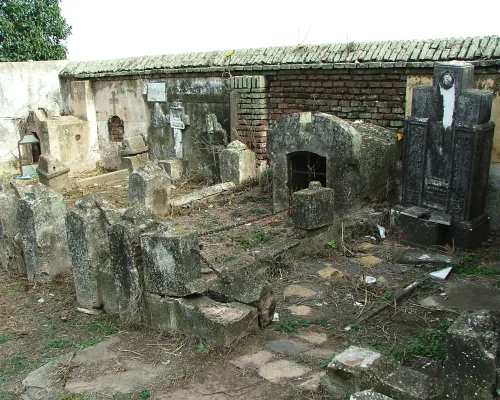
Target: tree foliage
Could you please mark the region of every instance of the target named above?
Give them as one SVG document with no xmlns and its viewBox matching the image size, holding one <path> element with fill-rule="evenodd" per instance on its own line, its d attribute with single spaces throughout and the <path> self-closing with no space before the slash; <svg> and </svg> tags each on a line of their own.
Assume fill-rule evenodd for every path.
<svg viewBox="0 0 500 400">
<path fill-rule="evenodd" d="M 50 60 L 55 59 L 66 59 L 67 48 L 63 42 L 71 34 L 71 28 L 62 15 L 59 4 L 61 0 L 0 0 L 0 61 Z"/>
</svg>

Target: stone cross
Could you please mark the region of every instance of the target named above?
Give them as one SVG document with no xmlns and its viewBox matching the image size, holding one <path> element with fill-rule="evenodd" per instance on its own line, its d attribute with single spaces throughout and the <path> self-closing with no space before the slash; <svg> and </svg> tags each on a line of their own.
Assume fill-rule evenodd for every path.
<svg viewBox="0 0 500 400">
<path fill-rule="evenodd" d="M 169 114 L 170 125 L 173 130 L 174 138 L 174 146 L 175 156 L 178 160 L 183 158 L 183 139 L 182 130 L 184 130 L 189 123 L 189 116 L 184 113 L 184 109 L 180 102 L 173 102 L 170 108 L 170 116 Z"/>
<path fill-rule="evenodd" d="M 119 101 L 116 97 L 116 92 L 114 91 L 112 91 L 112 97 L 109 101 L 113 108 L 113 115 L 117 115 L 116 112 L 116 104 L 120 103 L 119 102 Z"/>
</svg>

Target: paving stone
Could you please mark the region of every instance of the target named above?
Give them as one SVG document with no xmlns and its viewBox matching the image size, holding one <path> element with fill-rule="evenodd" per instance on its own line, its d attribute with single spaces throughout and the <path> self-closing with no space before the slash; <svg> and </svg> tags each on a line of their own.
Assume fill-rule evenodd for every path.
<svg viewBox="0 0 500 400">
<path fill-rule="evenodd" d="M 370 255 L 366 255 L 368 256 L 364 256 L 356 258 L 356 262 L 357 261 L 367 267 L 373 267 L 383 263 L 383 260 L 377 257 Z"/>
<path fill-rule="evenodd" d="M 276 361 L 267 363 L 259 368 L 259 375 L 263 378 L 267 380 L 273 382 L 277 382 L 286 379 L 297 378 L 306 374 L 310 372 L 310 368 L 285 359 L 281 359 Z"/>
<path fill-rule="evenodd" d="M 293 297 L 291 296 L 306 298 L 311 298 L 313 297 L 318 293 L 301 285 L 297 285 L 293 284 L 295 285 L 290 285 L 285 288 L 284 295 L 288 297 Z"/>
<path fill-rule="evenodd" d="M 328 339 L 328 337 L 325 333 L 321 333 L 309 331 L 300 331 L 296 336 L 301 339 L 312 344 L 316 344 L 317 345 L 325 343 Z"/>
<path fill-rule="evenodd" d="M 320 277 L 324 279 L 331 279 L 343 277 L 344 273 L 338 269 L 331 267 L 328 266 L 317 272 Z"/>
<path fill-rule="evenodd" d="M 329 348 L 314 348 L 306 352 L 302 353 L 302 355 L 316 358 L 322 360 L 331 360 L 335 354 L 337 352 Z"/>
<path fill-rule="evenodd" d="M 405 265 L 388 263 L 382 263 L 376 267 L 380 270 L 388 270 L 395 273 L 404 273 L 408 271 L 409 267 Z"/>
<path fill-rule="evenodd" d="M 367 242 L 363 242 L 359 244 L 357 250 L 362 253 L 367 253 L 371 251 L 376 247 L 374 244 Z"/>
<path fill-rule="evenodd" d="M 308 306 L 302 305 L 293 305 L 287 308 L 293 315 L 306 316 L 310 315 L 312 311 L 312 308 Z"/>
<path fill-rule="evenodd" d="M 267 343 L 266 347 L 276 352 L 290 356 L 294 356 L 302 353 L 311 349 L 311 346 L 305 343 L 292 340 L 284 339 L 280 339 Z"/>
<path fill-rule="evenodd" d="M 321 372 L 313 374 L 313 375 L 309 377 L 303 382 L 298 385 L 299 388 L 306 391 L 316 392 L 318 389 L 322 378 L 326 375 L 326 371 L 321 371 Z"/>
<path fill-rule="evenodd" d="M 255 368 L 259 368 L 273 359 L 274 357 L 273 353 L 266 350 L 262 350 L 255 353 L 247 354 L 229 361 L 236 366 L 242 369 L 248 367 Z"/>
<path fill-rule="evenodd" d="M 340 267 L 339 265 L 339 268 L 344 271 L 345 274 L 350 275 L 356 275 L 360 274 L 361 270 L 362 270 L 362 266 L 357 263 L 349 263 L 351 264 L 344 265 Z"/>
<path fill-rule="evenodd" d="M 371 390 L 367 390 L 360 392 L 359 392 L 352 394 L 349 398 L 349 400 L 395 400 L 382 394 L 376 392 L 370 389 Z"/>
</svg>

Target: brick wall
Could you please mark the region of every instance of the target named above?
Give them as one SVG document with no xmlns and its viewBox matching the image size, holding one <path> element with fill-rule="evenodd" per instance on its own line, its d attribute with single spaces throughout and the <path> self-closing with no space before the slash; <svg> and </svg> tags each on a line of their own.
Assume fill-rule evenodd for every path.
<svg viewBox="0 0 500 400">
<path fill-rule="evenodd" d="M 316 111 L 330 113 L 342 118 L 355 120 L 359 119 L 395 129 L 402 129 L 405 115 L 405 101 L 407 70 L 403 68 L 380 69 L 354 68 L 356 69 L 308 70 L 283 70 L 269 76 L 269 111 L 271 120 L 275 120 L 284 114 L 302 111 Z"/>
</svg>

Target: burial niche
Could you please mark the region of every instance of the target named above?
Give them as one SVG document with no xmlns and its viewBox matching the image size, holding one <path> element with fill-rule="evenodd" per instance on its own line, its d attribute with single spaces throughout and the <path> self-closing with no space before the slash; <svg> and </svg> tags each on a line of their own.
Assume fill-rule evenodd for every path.
<svg viewBox="0 0 500 400">
<path fill-rule="evenodd" d="M 287 154 L 288 166 L 288 184 L 290 195 L 294 192 L 308 188 L 311 181 L 317 181 L 321 182 L 322 186 L 326 188 L 326 158 L 312 152 L 302 151 Z"/>
<path fill-rule="evenodd" d="M 111 116 L 108 120 L 108 124 L 109 140 L 112 142 L 120 142 L 123 140 L 124 132 L 124 124 L 122 119 L 115 115 L 116 116 Z"/>
</svg>

